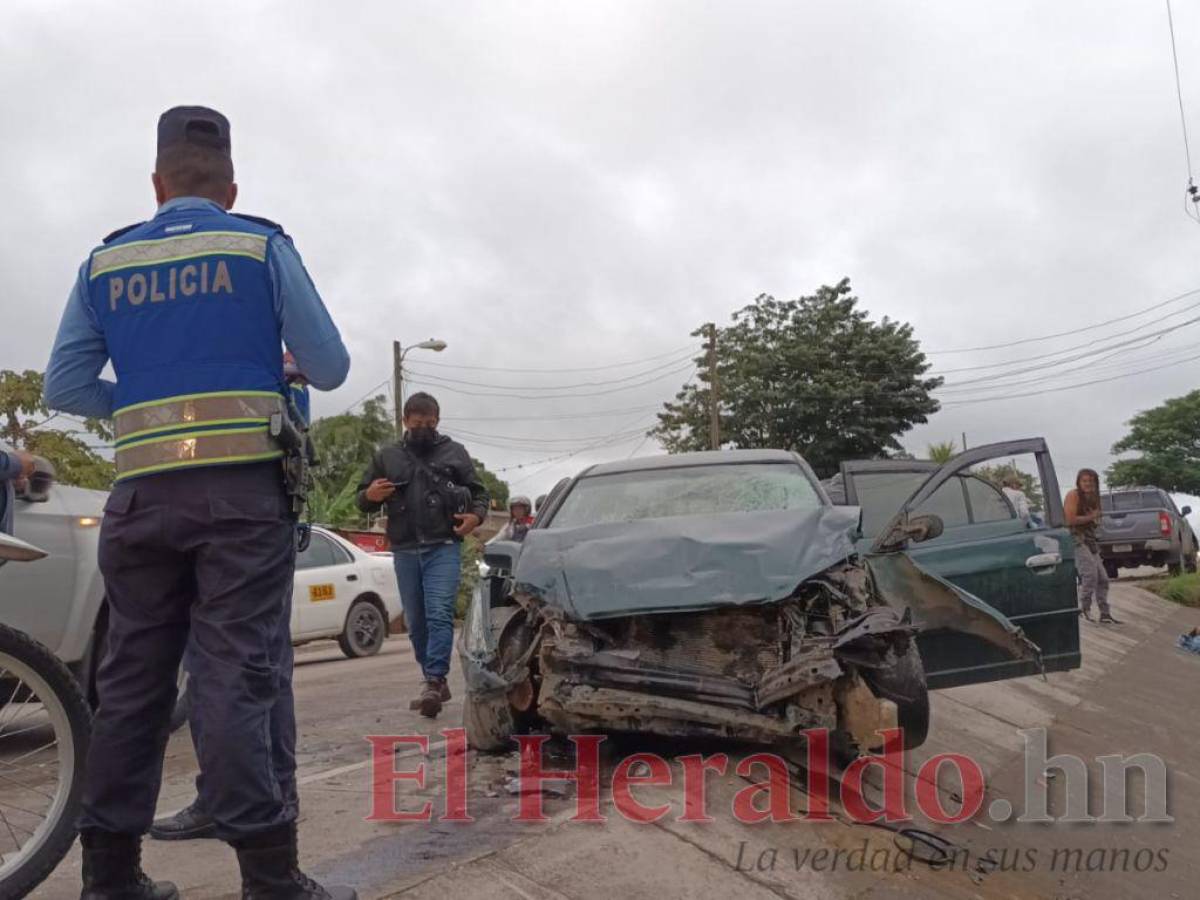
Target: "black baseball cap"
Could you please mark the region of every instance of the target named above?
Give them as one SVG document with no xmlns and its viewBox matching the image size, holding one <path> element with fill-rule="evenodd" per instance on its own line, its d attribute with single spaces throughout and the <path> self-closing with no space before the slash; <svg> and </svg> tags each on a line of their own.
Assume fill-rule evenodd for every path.
<svg viewBox="0 0 1200 900">
<path fill-rule="evenodd" d="M 170 146 L 185 143 L 219 150 L 229 155 L 231 149 L 229 121 L 224 115 L 210 108 L 199 106 L 176 106 L 161 114 L 158 124 L 157 148 L 160 152 Z"/>
</svg>

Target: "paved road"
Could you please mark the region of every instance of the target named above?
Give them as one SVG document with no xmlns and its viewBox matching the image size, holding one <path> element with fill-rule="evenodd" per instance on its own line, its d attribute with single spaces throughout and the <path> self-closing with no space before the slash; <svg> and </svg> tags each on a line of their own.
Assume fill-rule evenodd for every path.
<svg viewBox="0 0 1200 900">
<path fill-rule="evenodd" d="M 1046 727 L 1052 753 L 1073 753 L 1091 761 L 1093 801 L 1099 779 L 1095 756 L 1144 752 L 1159 754 L 1171 769 L 1171 825 L 1001 825 L 984 816 L 962 825 L 933 826 L 918 815 L 915 824 L 936 831 L 967 851 L 949 871 L 902 863 L 892 832 L 839 821 L 741 825 L 726 812 L 746 778 L 709 776 L 710 824 L 679 823 L 682 799 L 677 789 L 638 787 L 638 799 L 674 803 L 672 814 L 654 825 L 633 824 L 618 816 L 605 797 L 603 824 L 572 823 L 570 798 L 544 797 L 548 821 L 538 824 L 513 823 L 517 800 L 504 786 L 516 758 L 468 756 L 470 824 L 371 822 L 367 734 L 428 734 L 434 748 L 424 790 L 407 783 L 399 789 L 400 805 L 411 810 L 429 798 L 440 810 L 444 775 L 438 728 L 457 725 L 462 710 L 457 696 L 436 724 L 406 709 L 417 675 L 405 640 L 396 638 L 374 659 L 346 661 L 332 644 L 301 649 L 296 674 L 301 756 L 303 857 L 317 876 L 354 883 L 365 898 L 396 897 L 583 898 L 809 897 L 1193 897 L 1200 870 L 1200 767 L 1194 749 L 1200 742 L 1200 718 L 1195 715 L 1200 659 L 1174 649 L 1174 635 L 1200 621 L 1200 612 L 1168 605 L 1130 584 L 1114 586 L 1114 608 L 1127 624 L 1116 629 L 1084 623 L 1084 666 L 1075 672 L 940 692 L 935 697 L 931 739 L 905 762 L 910 773 L 939 752 L 961 752 L 978 759 L 987 777 L 986 811 L 995 799 L 1007 799 L 1021 810 L 1024 780 L 1019 729 Z M 155 875 L 176 879 L 187 898 L 236 897 L 237 880 L 231 852 L 216 842 L 148 844 L 145 867 Z M 172 739 L 159 809 L 174 810 L 189 801 L 195 765 L 186 730 Z M 79 859 L 74 852 L 37 896 L 78 897 Z M 725 749 L 737 761 L 738 748 L 651 745 L 609 741 L 606 768 L 623 752 L 645 748 L 674 754 Z M 1065 809 L 1062 776 L 1045 783 L 1052 815 Z M 960 788 L 944 768 L 936 792 L 953 809 Z M 879 772 L 868 775 L 867 800 L 878 799 Z M 811 799 L 800 790 L 792 794 L 793 809 L 803 813 Z M 1131 796 L 1140 797 L 1141 778 L 1129 778 Z M 420 760 L 411 754 L 396 764 L 408 768 Z M 839 872 L 828 871 L 839 848 Z M 914 779 L 905 788 L 911 810 Z M 990 855 L 999 868 L 978 861 Z M 1149 871 L 1135 870 L 1149 858 Z"/>
</svg>

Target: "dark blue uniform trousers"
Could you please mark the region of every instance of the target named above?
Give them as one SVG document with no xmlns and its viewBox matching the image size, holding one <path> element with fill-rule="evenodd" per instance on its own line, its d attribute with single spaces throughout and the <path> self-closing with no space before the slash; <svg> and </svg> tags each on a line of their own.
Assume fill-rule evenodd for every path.
<svg viewBox="0 0 1200 900">
<path fill-rule="evenodd" d="M 294 529 L 277 462 L 158 473 L 116 485 L 106 505 L 98 553 L 110 610 L 107 652 L 96 679 L 99 701 L 90 748 L 81 827 L 130 834 L 144 834 L 153 820 L 180 660 L 188 649 L 193 728 L 203 778 L 199 780 L 202 807 L 217 821 L 219 837 L 230 841 L 295 820 L 295 729 L 291 682 L 290 605 L 295 559 Z"/>
</svg>

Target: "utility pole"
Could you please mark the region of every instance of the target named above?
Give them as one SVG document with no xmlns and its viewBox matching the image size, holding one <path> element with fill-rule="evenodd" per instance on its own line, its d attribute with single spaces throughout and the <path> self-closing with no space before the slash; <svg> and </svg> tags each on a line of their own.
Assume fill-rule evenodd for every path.
<svg viewBox="0 0 1200 900">
<path fill-rule="evenodd" d="M 709 323 L 706 327 L 708 337 L 707 346 L 707 365 L 709 374 L 710 396 L 709 423 L 709 441 L 711 450 L 719 450 L 721 445 L 719 413 L 720 393 L 717 360 L 717 329 L 715 323 Z"/>
<path fill-rule="evenodd" d="M 402 370 L 403 354 L 400 341 L 396 339 L 393 343 L 394 399 L 395 432 L 398 439 L 403 436 L 403 410 L 402 387 Z"/>
</svg>

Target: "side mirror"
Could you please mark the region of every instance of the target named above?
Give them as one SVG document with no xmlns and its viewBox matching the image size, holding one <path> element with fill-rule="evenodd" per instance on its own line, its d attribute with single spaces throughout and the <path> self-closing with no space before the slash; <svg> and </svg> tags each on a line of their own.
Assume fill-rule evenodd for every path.
<svg viewBox="0 0 1200 900">
<path fill-rule="evenodd" d="M 935 514 L 923 514 L 910 519 L 906 529 L 910 540 L 918 543 L 937 538 L 943 534 L 944 528 L 944 521 Z"/>
<path fill-rule="evenodd" d="M 1184 506 L 1181 510 L 1181 515 L 1186 516 L 1190 515 L 1193 509 L 1189 506 Z"/>
<path fill-rule="evenodd" d="M 22 482 L 20 489 L 14 492 L 17 498 L 31 503 L 43 503 L 49 501 L 49 490 L 55 479 L 56 472 L 54 466 L 47 460 L 41 457 L 35 457 L 35 468 L 33 474 Z"/>
<path fill-rule="evenodd" d="M 0 533 L 0 561 L 30 561 L 40 559 L 47 555 L 45 551 L 10 535 Z"/>
<path fill-rule="evenodd" d="M 896 522 L 886 536 L 877 542 L 876 549 L 886 551 L 900 550 L 907 542 L 918 543 L 939 537 L 944 531 L 944 521 L 936 514 L 923 514 L 907 518 L 897 517 L 901 520 Z"/>
<path fill-rule="evenodd" d="M 511 572 L 515 566 L 516 561 L 520 554 L 521 546 L 519 542 L 507 540 L 489 542 L 484 548 L 483 558 L 486 565 L 493 570 L 500 570 Z"/>
</svg>

